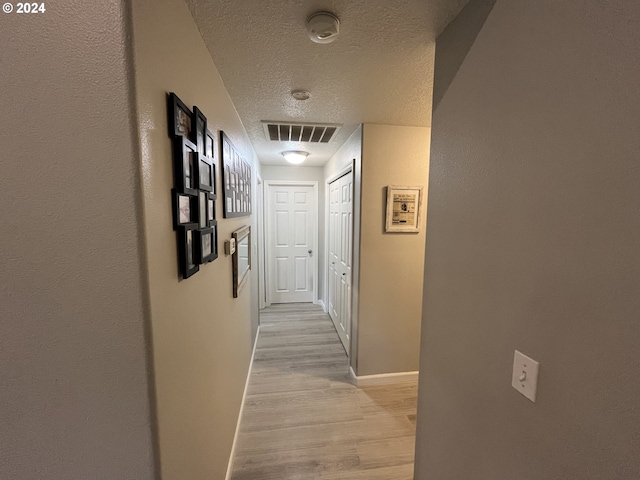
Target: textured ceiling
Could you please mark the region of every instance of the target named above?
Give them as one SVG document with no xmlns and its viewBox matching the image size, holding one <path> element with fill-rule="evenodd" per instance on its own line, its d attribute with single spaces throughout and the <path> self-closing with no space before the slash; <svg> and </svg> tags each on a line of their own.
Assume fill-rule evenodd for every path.
<svg viewBox="0 0 640 480">
<path fill-rule="evenodd" d="M 434 39 L 465 5 L 467 0 L 187 0 L 190 9 L 241 118 L 261 162 L 267 165 L 285 165 L 282 150 L 297 149 L 311 152 L 304 165 L 323 165 L 345 141 L 360 122 L 429 127 L 431 114 L 431 92 L 433 79 Z M 261 120 L 344 124 L 343 128 L 330 144 L 320 144 L 271 142 L 266 140 Z M 334 43 L 326 45 L 315 44 L 306 36 L 305 21 L 313 13 L 320 10 L 333 12 L 340 20 L 340 35 Z M 305 101 L 294 100 L 289 93 L 295 89 L 309 90 L 311 98 Z"/>
</svg>

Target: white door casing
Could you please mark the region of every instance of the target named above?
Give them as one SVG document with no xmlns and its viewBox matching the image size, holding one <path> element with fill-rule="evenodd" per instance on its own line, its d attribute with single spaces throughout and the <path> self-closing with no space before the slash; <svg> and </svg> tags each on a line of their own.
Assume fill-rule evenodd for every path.
<svg viewBox="0 0 640 480">
<path fill-rule="evenodd" d="M 317 182 L 287 182 L 267 181 L 267 210 L 266 214 L 267 226 L 267 242 L 268 267 L 267 304 L 276 303 L 315 302 L 317 287 Z"/>
<path fill-rule="evenodd" d="M 329 222 L 328 245 L 328 310 L 345 350 L 349 355 L 350 349 L 351 327 L 352 267 L 353 235 L 353 172 L 349 172 L 329 184 Z"/>
</svg>

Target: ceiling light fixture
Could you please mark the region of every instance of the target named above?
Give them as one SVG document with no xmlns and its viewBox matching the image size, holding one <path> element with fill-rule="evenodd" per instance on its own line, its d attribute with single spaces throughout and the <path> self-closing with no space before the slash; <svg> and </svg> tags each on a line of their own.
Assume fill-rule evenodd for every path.
<svg viewBox="0 0 640 480">
<path fill-rule="evenodd" d="M 301 101 L 308 100 L 310 97 L 310 92 L 300 89 L 298 90 L 293 90 L 291 93 L 292 97 L 297 100 Z"/>
<path fill-rule="evenodd" d="M 286 151 L 281 153 L 288 162 L 292 164 L 299 164 L 303 163 L 309 154 L 304 151 Z"/>
<path fill-rule="evenodd" d="M 309 17 L 306 26 L 309 37 L 313 42 L 321 44 L 327 44 L 336 40 L 339 33 L 340 20 L 333 14 L 328 12 L 317 12 Z"/>
</svg>

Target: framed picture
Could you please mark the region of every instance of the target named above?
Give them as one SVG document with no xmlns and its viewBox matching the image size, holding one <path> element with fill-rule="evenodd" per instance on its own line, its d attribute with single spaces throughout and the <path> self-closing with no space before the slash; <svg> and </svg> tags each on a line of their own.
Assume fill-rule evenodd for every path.
<svg viewBox="0 0 640 480">
<path fill-rule="evenodd" d="M 199 110 L 197 106 L 194 106 L 193 113 L 193 125 L 191 137 L 192 142 L 196 145 L 198 153 L 205 155 L 205 143 L 207 128 L 207 120 L 201 110 Z"/>
<path fill-rule="evenodd" d="M 420 231 L 421 207 L 423 192 L 423 186 L 407 186 L 389 185 L 387 188 L 387 195 L 385 232 L 394 232 L 415 233 Z"/>
<path fill-rule="evenodd" d="M 177 233 L 179 260 L 179 269 L 183 279 L 188 278 L 199 271 L 197 245 L 196 241 L 197 231 L 197 224 L 193 224 L 180 227 Z"/>
<path fill-rule="evenodd" d="M 214 221 L 215 219 L 215 196 L 211 194 L 209 194 L 207 201 L 207 220 L 210 226 Z"/>
<path fill-rule="evenodd" d="M 208 157 L 213 158 L 214 146 L 215 141 L 214 139 L 214 135 L 211 131 L 207 129 L 206 131 L 205 146 L 205 155 Z"/>
<path fill-rule="evenodd" d="M 197 195 L 198 184 L 198 180 L 196 176 L 197 170 L 197 155 L 196 146 L 185 137 L 181 136 L 176 138 L 174 142 L 174 162 L 176 190 L 181 193 L 192 195 Z"/>
<path fill-rule="evenodd" d="M 232 237 L 235 241 L 236 247 L 232 257 L 233 275 L 233 294 L 234 298 L 239 296 L 239 292 L 246 283 L 249 277 L 249 272 L 251 268 L 251 231 L 250 226 L 245 226 L 232 233 Z"/>
<path fill-rule="evenodd" d="M 213 261 L 217 256 L 217 224 L 213 227 L 197 230 L 196 236 L 196 240 L 198 259 L 199 263 L 204 264 Z"/>
<path fill-rule="evenodd" d="M 215 188 L 215 167 L 212 158 L 206 156 L 198 153 L 197 173 L 198 177 L 198 183 L 197 188 L 209 192 L 213 192 Z"/>
<path fill-rule="evenodd" d="M 172 190 L 173 210 L 174 213 L 173 218 L 173 225 L 175 231 L 180 227 L 191 224 L 196 224 L 198 221 L 198 199 L 197 197 L 179 192 L 174 189 Z"/>
<path fill-rule="evenodd" d="M 249 194 L 251 186 L 251 166 L 241 157 L 231 141 L 222 130 L 220 133 L 220 143 L 221 161 L 220 166 L 222 173 L 222 188 L 221 195 L 223 195 L 223 212 L 224 218 L 240 217 L 250 215 L 251 213 L 251 198 Z"/>
<path fill-rule="evenodd" d="M 191 111 L 180 99 L 175 93 L 170 92 L 168 96 L 168 114 L 169 136 L 183 136 L 187 138 L 191 138 L 192 132 L 192 115 Z"/>
</svg>

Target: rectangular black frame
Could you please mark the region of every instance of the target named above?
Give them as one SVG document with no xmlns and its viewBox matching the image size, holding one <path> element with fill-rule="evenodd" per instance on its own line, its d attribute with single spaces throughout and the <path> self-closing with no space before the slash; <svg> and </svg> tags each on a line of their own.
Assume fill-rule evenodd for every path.
<svg viewBox="0 0 640 480">
<path fill-rule="evenodd" d="M 196 245 L 199 264 L 204 264 L 212 261 L 216 259 L 218 255 L 217 242 L 217 222 L 212 227 L 196 230 Z M 210 235 L 210 253 L 204 256 L 204 239 Z"/>
<path fill-rule="evenodd" d="M 182 136 L 190 138 L 192 134 L 193 124 L 192 112 L 186 105 L 174 92 L 170 92 L 167 99 L 168 105 L 168 116 L 169 136 L 176 137 Z M 188 119 L 188 124 L 186 127 L 185 125 Z"/>
<path fill-rule="evenodd" d="M 210 192 L 215 192 L 215 165 L 213 159 L 202 154 L 198 154 L 197 171 L 198 185 L 198 189 Z M 207 182 L 203 182 L 203 180 L 207 180 Z"/>
<path fill-rule="evenodd" d="M 196 248 L 197 224 L 188 224 L 180 227 L 177 232 L 177 239 L 179 255 L 179 271 L 183 279 L 188 278 L 199 271 L 198 252 Z"/>
<path fill-rule="evenodd" d="M 200 109 L 194 105 L 193 112 L 191 141 L 197 146 L 197 150 L 200 154 L 205 155 L 206 136 L 207 128 L 207 121 L 206 117 Z"/>
<path fill-rule="evenodd" d="M 195 145 L 183 135 L 176 138 L 173 144 L 174 150 L 174 162 L 175 182 L 176 190 L 182 193 L 193 195 L 197 195 L 199 179 L 197 176 L 197 150 Z"/>
<path fill-rule="evenodd" d="M 230 218 L 247 216 L 251 214 L 251 167 L 238 153 L 234 145 L 224 131 L 220 131 L 220 147 L 222 188 L 223 214 L 224 218 Z"/>
<path fill-rule="evenodd" d="M 215 146 L 215 135 L 207 128 L 206 132 L 205 143 L 205 155 L 211 158 L 214 158 Z"/>
<path fill-rule="evenodd" d="M 179 227 L 191 224 L 198 223 L 199 213 L 198 197 L 177 191 L 176 189 L 172 189 L 173 222 L 173 227 L 176 231 Z M 189 217 L 188 221 L 182 222 L 181 217 L 182 212 L 181 209 L 181 199 L 186 199 L 189 203 Z"/>
</svg>

